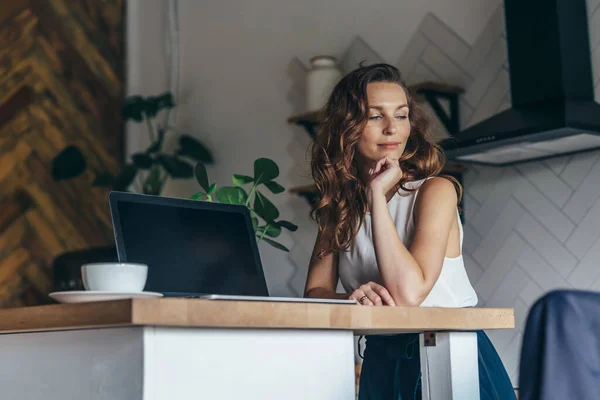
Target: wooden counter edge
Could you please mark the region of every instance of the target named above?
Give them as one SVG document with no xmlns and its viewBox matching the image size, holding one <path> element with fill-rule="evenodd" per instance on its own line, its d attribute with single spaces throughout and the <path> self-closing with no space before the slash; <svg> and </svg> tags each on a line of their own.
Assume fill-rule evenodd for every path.
<svg viewBox="0 0 600 400">
<path fill-rule="evenodd" d="M 117 327 L 131 325 L 133 306 L 132 308 L 133 299 L 115 301 L 65 304 L 56 304 L 5 309 L 0 309 L 0 334 L 22 332 L 80 329 Z"/>
<path fill-rule="evenodd" d="M 514 328 L 514 310 L 507 308 L 448 308 L 404 307 L 367 307 L 355 305 L 237 301 L 216 301 L 204 300 L 186 301 L 186 299 L 163 299 L 159 301 L 149 301 L 133 302 L 133 316 L 135 325 L 157 325 L 224 328 L 312 329 L 352 330 L 364 334 L 403 332 L 413 332 L 427 330 L 456 330 L 507 329 Z"/>
<path fill-rule="evenodd" d="M 358 334 L 376 334 L 444 330 L 510 329 L 514 327 L 514 310 L 505 308 L 449 308 L 367 307 L 355 305 L 237 301 L 218 301 L 176 298 L 137 299 L 90 303 L 60 304 L 0 310 L 0 333 L 119 327 L 117 326 L 163 326 L 208 328 L 271 329 L 318 329 L 351 330 Z"/>
</svg>

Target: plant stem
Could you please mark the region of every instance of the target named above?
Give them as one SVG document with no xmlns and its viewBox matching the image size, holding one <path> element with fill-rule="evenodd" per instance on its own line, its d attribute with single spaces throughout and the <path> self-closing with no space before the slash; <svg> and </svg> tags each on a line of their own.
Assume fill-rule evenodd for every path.
<svg viewBox="0 0 600 400">
<path fill-rule="evenodd" d="M 267 230 L 270 225 L 268 224 L 267 224 L 264 229 L 260 237 L 259 238 L 258 243 L 260 243 L 265 235 Z"/>
<path fill-rule="evenodd" d="M 254 184 L 253 185 L 246 201 L 245 205 L 248 206 L 253 195 L 256 190 L 257 186 L 258 185 Z"/>
<path fill-rule="evenodd" d="M 262 179 L 262 173 L 254 182 L 251 190 L 248 196 L 248 198 L 245 205 L 248 206 L 252 197 L 252 196 L 256 191 L 258 184 L 256 183 L 257 181 L 260 182 L 261 177 Z"/>
<path fill-rule="evenodd" d="M 165 129 L 168 129 L 169 125 L 170 126 L 169 122 L 171 109 L 169 108 L 168 107 L 165 111 L 164 118 L 164 125 Z"/>
<path fill-rule="evenodd" d="M 154 132 L 154 129 L 151 122 L 149 118 L 145 115 L 145 117 L 144 119 L 146 123 L 148 130 L 148 132 L 151 143 L 152 145 L 156 140 L 156 136 Z"/>
<path fill-rule="evenodd" d="M 136 175 L 135 184 L 136 188 L 139 194 L 144 192 L 143 187 L 143 183 L 142 185 L 141 179 L 139 175 L 139 173 L 137 177 Z"/>
<path fill-rule="evenodd" d="M 159 193 L 169 176 L 167 172 L 166 174 L 166 170 L 165 172 L 162 167 L 158 167 L 159 169 L 159 174 L 160 176 L 158 182 L 159 180 Z"/>
</svg>

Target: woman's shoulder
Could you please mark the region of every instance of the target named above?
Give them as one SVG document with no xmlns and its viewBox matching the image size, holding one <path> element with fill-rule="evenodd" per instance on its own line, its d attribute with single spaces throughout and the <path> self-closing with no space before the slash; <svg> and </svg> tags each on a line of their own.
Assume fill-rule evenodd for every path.
<svg viewBox="0 0 600 400">
<path fill-rule="evenodd" d="M 450 180 L 442 176 L 432 176 L 421 180 L 421 185 L 420 189 L 428 188 L 426 190 L 440 190 L 442 191 L 451 189 L 454 190 L 455 186 Z"/>
<path fill-rule="evenodd" d="M 442 176 L 429 176 L 429 177 L 417 179 L 405 182 L 403 185 L 406 189 L 415 190 L 420 190 L 424 188 L 435 187 L 435 188 L 444 187 L 449 188 L 447 187 L 453 188 L 454 184 L 449 180 Z M 441 190 L 439 189 L 433 189 L 436 190 Z"/>
<path fill-rule="evenodd" d="M 446 204 L 456 206 L 458 199 L 456 188 L 453 182 L 443 177 L 435 176 L 421 180 L 418 189 L 418 193 L 417 202 L 434 202 L 438 204 Z"/>
<path fill-rule="evenodd" d="M 443 177 L 439 176 L 431 176 L 429 177 L 423 178 L 405 182 L 403 186 L 411 192 L 421 191 L 425 188 L 435 187 L 434 191 L 435 190 L 440 190 L 439 187 L 443 187 L 449 185 L 453 188 L 453 184 L 447 179 Z"/>
</svg>

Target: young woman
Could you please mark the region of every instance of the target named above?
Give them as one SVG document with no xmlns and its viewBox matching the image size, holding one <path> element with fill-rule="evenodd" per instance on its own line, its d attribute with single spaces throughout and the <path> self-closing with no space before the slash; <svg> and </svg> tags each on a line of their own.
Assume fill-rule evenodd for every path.
<svg viewBox="0 0 600 400">
<path fill-rule="evenodd" d="M 305 292 L 306 297 L 355 299 L 364 306 L 470 307 L 477 305 L 477 296 L 467 276 L 462 257 L 463 232 L 457 207 L 462 191 L 458 182 L 451 177 L 439 176 L 445 161 L 442 150 L 428 138 L 428 123 L 401 81 L 399 71 L 386 63 L 358 68 L 343 78 L 334 89 L 324 110 L 324 118 L 313 147 L 312 171 L 321 199 L 310 212 L 319 225 L 319 231 L 309 268 Z M 361 377 L 359 399 L 421 399 L 421 388 L 418 334 L 367 337 Z M 480 385 L 481 399 L 515 399 L 512 384 L 496 351 L 483 331 L 478 334 Z M 335 293 L 338 277 L 347 293 Z"/>
</svg>

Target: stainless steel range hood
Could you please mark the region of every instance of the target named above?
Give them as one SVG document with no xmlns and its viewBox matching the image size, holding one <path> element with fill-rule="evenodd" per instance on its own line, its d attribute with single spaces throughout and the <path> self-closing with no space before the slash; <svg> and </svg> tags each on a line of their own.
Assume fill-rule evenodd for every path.
<svg viewBox="0 0 600 400">
<path fill-rule="evenodd" d="M 591 57 L 586 0 L 505 0 L 504 4 L 512 107 L 496 115 L 459 132 L 452 137 L 441 142 L 448 160 L 494 165 L 505 165 L 592 150 L 600 148 L 600 105 L 594 101 L 594 86 L 592 76 Z"/>
</svg>

